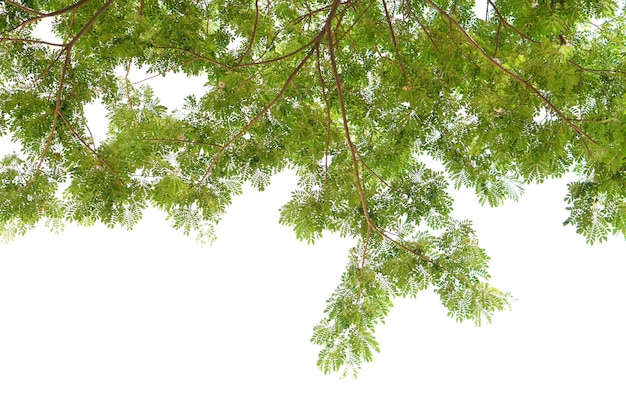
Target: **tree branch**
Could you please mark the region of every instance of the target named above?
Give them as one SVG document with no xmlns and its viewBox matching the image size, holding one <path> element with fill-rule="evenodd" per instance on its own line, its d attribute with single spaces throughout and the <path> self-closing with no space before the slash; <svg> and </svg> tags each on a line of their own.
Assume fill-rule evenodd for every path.
<svg viewBox="0 0 626 417">
<path fill-rule="evenodd" d="M 114 175 L 116 179 L 119 184 L 125 187 L 125 183 L 124 182 L 119 175 L 106 160 L 99 156 L 96 150 L 92 149 L 82 138 L 69 122 L 62 112 L 59 112 L 59 116 L 63 119 L 64 122 L 67 127 L 80 143 L 91 153 L 106 166 L 109 171 Z"/>
<path fill-rule="evenodd" d="M 499 22 L 512 30 L 516 33 L 521 37 L 526 40 L 536 43 L 536 40 L 528 36 L 522 32 L 510 23 L 501 13 L 492 0 L 488 0 L 488 5 L 491 5 L 498 17 L 499 18 Z M 498 30 L 499 32 L 499 27 Z"/>
<path fill-rule="evenodd" d="M 345 138 L 350 152 L 355 178 L 355 184 L 358 192 L 362 210 L 368 227 L 374 230 L 382 237 L 413 254 L 420 259 L 432 264 L 435 264 L 431 259 L 409 248 L 405 245 L 389 236 L 386 231 L 378 227 L 372 220 L 370 216 L 365 195 L 361 181 L 358 165 L 358 151 L 351 138 L 342 86 L 338 71 L 335 53 L 334 49 L 336 45 L 333 41 L 333 35 L 330 24 L 326 24 L 326 29 L 329 48 L 331 67 L 337 90 L 340 107 Z"/>
<path fill-rule="evenodd" d="M 209 142 L 199 141 L 190 141 L 183 139 L 158 138 L 142 138 L 141 141 L 157 142 L 176 143 L 182 144 L 199 145 L 209 146 L 222 149 L 224 147 L 221 145 Z"/>
<path fill-rule="evenodd" d="M 467 40 L 471 46 L 493 65 L 510 77 L 526 87 L 532 92 L 564 122 L 585 139 L 592 143 L 597 144 L 597 142 L 592 138 L 581 128 L 569 120 L 562 111 L 555 106 L 549 99 L 527 80 L 504 67 L 498 60 L 490 56 L 472 37 L 458 22 L 431 0 L 425 0 L 440 16 L 444 18 L 452 25 L 458 29 Z M 590 153 L 587 145 L 582 139 L 581 141 L 588 154 Z"/>
<path fill-rule="evenodd" d="M 36 39 L 19 38 L 3 37 L 1 39 L 0 37 L 0 42 L 5 41 L 22 42 L 26 43 L 39 44 L 51 46 L 56 47 L 64 47 L 67 45 L 63 44 L 54 43 Z"/>
<path fill-rule="evenodd" d="M 405 78 L 407 78 L 407 74 L 400 55 L 396 38 L 391 19 L 389 14 L 387 5 L 385 0 L 382 0 L 384 10 L 387 23 L 388 24 L 397 60 L 403 74 Z"/>
<path fill-rule="evenodd" d="M 107 10 L 115 0 L 109 0 L 97 11 L 87 23 L 70 42 L 65 45 L 55 60 L 48 67 L 44 72 L 48 70 L 54 62 L 58 60 L 64 52 L 66 56 L 62 69 L 59 84 L 57 91 L 53 120 L 50 133 L 47 137 L 46 142 L 38 163 L 32 175 L 26 185 L 30 185 L 40 170 L 48 151 L 57 126 L 59 114 L 61 116 L 61 109 L 62 93 L 67 73 L 71 60 L 71 49 L 76 43 L 87 31 L 95 22 L 99 16 Z M 86 1 L 82 0 L 74 5 L 62 10 L 68 11 L 74 9 Z"/>
<path fill-rule="evenodd" d="M 10 0 L 4 0 L 5 2 L 6 3 L 14 7 L 32 14 L 34 14 L 38 16 L 42 16 L 44 14 L 40 12 L 26 6 L 25 6 L 20 3 Z"/>
<path fill-rule="evenodd" d="M 249 129 L 279 101 L 285 93 L 291 83 L 311 57 L 323 38 L 327 30 L 330 30 L 330 25 L 335 15 L 340 2 L 339 0 L 334 0 L 332 7 L 323 30 L 310 42 L 313 46 L 306 55 L 288 77 L 278 94 L 253 118 L 235 135 L 232 137 L 214 157 L 210 164 L 196 185 L 196 188 L 199 188 L 208 176 L 217 162 L 231 145 L 239 138 L 245 134 Z"/>
<path fill-rule="evenodd" d="M 326 117 L 327 121 L 326 132 L 326 137 L 324 165 L 324 176 L 323 183 L 318 196 L 318 201 L 321 196 L 322 191 L 327 182 L 328 172 L 328 160 L 330 140 L 331 134 L 332 120 L 330 110 L 330 106 L 326 92 L 326 85 L 324 81 L 321 66 L 321 60 L 320 55 L 319 48 L 316 48 L 317 58 L 317 70 L 320 83 L 323 100 L 325 105 Z"/>
<path fill-rule="evenodd" d="M 59 115 L 61 114 L 61 100 L 63 87 L 70 61 L 71 56 L 68 49 L 66 52 L 66 58 L 64 62 L 57 92 L 54 112 L 51 130 L 46 139 L 45 145 L 36 167 L 31 177 L 26 184 L 27 186 L 31 184 L 40 170 L 45 159 L 55 133 Z"/>
<path fill-rule="evenodd" d="M 74 4 L 53 12 L 45 13 L 39 12 L 33 9 L 31 9 L 25 6 L 19 5 L 16 2 L 4 0 L 8 3 L 16 7 L 29 12 L 38 16 L 26 20 L 22 22 L 18 25 L 4 32 L 5 33 L 14 31 L 19 29 L 29 24 L 36 22 L 45 18 L 56 16 L 76 9 L 90 1 L 91 0 L 81 0 Z"/>
<path fill-rule="evenodd" d="M 357 295 L 357 304 L 360 300 L 362 295 L 363 282 L 363 278 L 365 270 L 365 264 L 367 256 L 367 252 L 370 240 L 371 227 L 368 223 L 366 235 L 362 257 L 360 272 L 359 279 L 359 287 Z"/>
<path fill-rule="evenodd" d="M 255 19 L 253 29 L 249 43 L 241 56 L 237 61 L 237 64 L 240 64 L 243 60 L 250 52 L 254 43 L 257 31 L 259 16 L 259 4 L 258 0 L 255 0 Z"/>
</svg>

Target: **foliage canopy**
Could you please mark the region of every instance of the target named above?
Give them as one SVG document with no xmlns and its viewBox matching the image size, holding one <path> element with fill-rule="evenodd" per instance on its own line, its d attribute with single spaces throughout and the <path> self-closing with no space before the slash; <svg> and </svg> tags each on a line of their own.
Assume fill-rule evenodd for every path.
<svg viewBox="0 0 626 417">
<path fill-rule="evenodd" d="M 312 341 L 321 346 L 318 364 L 324 372 L 354 373 L 379 349 L 374 336 L 375 325 L 384 320 L 396 296 L 414 296 L 420 291 L 432 287 L 453 318 L 481 323 L 508 306 L 510 296 L 488 284 L 488 257 L 479 244 L 469 221 L 452 219 L 448 184 L 474 188 L 480 201 L 492 205 L 520 197 L 523 184 L 560 176 L 574 169 L 580 179 L 569 186 L 567 221 L 591 243 L 626 230 L 626 23 L 620 6 L 612 0 L 487 0 L 487 15 L 476 16 L 473 1 L 423 0 L 230 1 L 226 0 L 78 0 L 6 0 L 0 3 L 0 133 L 11 137 L 20 150 L 2 157 L 0 164 L 0 235 L 6 238 L 21 234 L 42 220 L 56 231 L 66 222 L 134 226 L 149 203 L 165 211 L 173 225 L 206 241 L 231 200 L 247 181 L 262 190 L 273 174 L 289 167 L 299 176 L 298 187 L 280 211 L 280 223 L 293 227 L 298 238 L 313 243 L 325 230 L 360 239 L 337 288 L 328 300 L 324 319 L 314 328 Z M 133 66 L 155 75 L 176 72 L 205 77 L 207 94 L 187 97 L 185 107 L 175 113 L 160 103 L 148 85 L 129 81 Z M 100 144 L 91 136 L 83 106 L 100 99 L 108 111 L 108 137 Z M 32 30 L 44 19 L 51 21 L 57 40 L 36 38 Z M 439 172 L 426 162 L 435 159 L 445 167 Z"/>
</svg>

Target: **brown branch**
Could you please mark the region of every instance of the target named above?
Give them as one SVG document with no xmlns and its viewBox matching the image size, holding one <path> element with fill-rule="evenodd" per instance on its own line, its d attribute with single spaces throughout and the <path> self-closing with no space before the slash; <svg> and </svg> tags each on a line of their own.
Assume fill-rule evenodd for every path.
<svg viewBox="0 0 626 417">
<path fill-rule="evenodd" d="M 201 185 L 206 179 L 217 162 L 231 145 L 242 136 L 264 115 L 280 100 L 288 88 L 292 81 L 313 54 L 314 50 L 313 48 L 292 72 L 289 76 L 281 89 L 275 97 L 253 118 L 236 134 L 222 147 L 214 157 L 210 164 L 196 185 L 196 188 L 200 187 Z"/>
<path fill-rule="evenodd" d="M 68 31 L 64 40 L 64 44 L 66 44 L 68 39 L 71 34 L 74 27 L 74 24 L 76 16 L 76 10 L 73 10 L 72 13 L 69 24 Z"/>
<path fill-rule="evenodd" d="M 217 66 L 230 70 L 232 69 L 232 67 L 208 57 L 205 56 L 194 51 L 179 47 L 167 45 L 152 45 L 153 48 L 160 49 L 164 49 L 175 50 L 187 53 L 199 59 L 210 63 Z"/>
<path fill-rule="evenodd" d="M 182 144 L 201 145 L 209 146 L 217 148 L 223 148 L 223 146 L 215 143 L 200 141 L 190 141 L 182 139 L 159 138 L 142 138 L 141 141 L 159 142 L 176 143 Z"/>
<path fill-rule="evenodd" d="M 408 251 L 420 259 L 433 264 L 435 263 L 429 258 L 407 247 L 407 246 L 388 236 L 387 232 L 376 225 L 372 220 L 370 216 L 365 195 L 361 181 L 357 158 L 358 151 L 351 138 L 342 86 L 338 71 L 335 53 L 334 49 L 336 45 L 333 41 L 333 35 L 330 24 L 326 24 L 326 30 L 329 47 L 330 61 L 332 71 L 338 94 L 343 126 L 345 137 L 351 156 L 353 168 L 355 176 L 355 183 L 364 216 L 369 229 L 370 228 L 377 232 L 380 236 L 390 241 L 399 247 Z"/>
<path fill-rule="evenodd" d="M 320 192 L 318 196 L 318 201 L 321 196 L 322 191 L 326 184 L 328 175 L 328 162 L 329 150 L 331 135 L 332 120 L 330 110 L 330 106 L 326 92 L 326 85 L 324 81 L 321 66 L 321 60 L 320 55 L 319 48 L 316 48 L 317 60 L 317 70 L 321 88 L 323 100 L 325 104 L 326 118 L 327 119 L 326 134 L 325 154 L 324 163 L 324 177 L 322 185 Z"/>
<path fill-rule="evenodd" d="M 125 186 L 125 184 L 119 175 L 111 165 L 104 159 L 98 155 L 97 151 L 90 147 L 88 143 L 87 144 L 73 127 L 61 111 L 59 115 L 63 120 L 66 126 L 82 145 L 91 153 L 106 166 L 109 171 L 114 175 L 117 181 L 120 185 Z"/>
<path fill-rule="evenodd" d="M 95 139 L 93 134 L 91 130 L 88 125 L 86 118 L 84 115 L 84 111 L 81 115 L 82 122 L 84 125 L 89 135 L 89 137 L 91 140 L 91 145 L 95 147 Z"/>
<path fill-rule="evenodd" d="M 365 265 L 370 238 L 371 228 L 368 223 L 362 258 L 359 279 L 359 287 L 357 295 L 357 302 L 359 302 L 361 298 L 363 285 L 363 278 L 365 269 Z"/>
<path fill-rule="evenodd" d="M 441 52 L 439 48 L 432 37 L 430 33 L 426 27 L 416 15 L 415 17 L 417 22 L 420 27 L 424 32 L 437 52 Z"/>
<path fill-rule="evenodd" d="M 283 30 L 284 28 L 283 29 L 276 31 L 269 42 L 268 42 L 266 47 L 265 49 L 260 55 L 258 59 L 260 60 L 264 59 L 263 58 L 270 50 L 275 41 Z"/>
<path fill-rule="evenodd" d="M 335 46 L 333 40 L 333 34 L 331 30 L 330 25 L 326 25 L 326 29 L 328 42 L 331 67 L 333 76 L 337 90 L 341 113 L 344 133 L 351 155 L 357 190 L 366 221 L 369 226 L 373 224 L 370 218 L 364 193 L 361 182 L 356 153 L 357 153 L 356 147 L 352 141 L 347 116 L 347 112 L 345 104 L 345 100 L 343 94 L 342 82 L 338 72 L 335 51 Z"/>
<path fill-rule="evenodd" d="M 74 10 L 89 2 L 91 0 L 80 0 L 75 3 L 59 10 L 47 13 L 40 15 L 43 17 L 51 17 L 66 13 L 66 12 Z"/>
<path fill-rule="evenodd" d="M 294 23 L 299 23 L 306 19 L 310 18 L 311 17 L 315 14 L 325 11 L 331 8 L 332 8 L 333 4 L 330 4 L 311 11 L 309 7 L 309 12 L 306 13 L 300 16 L 296 19 L 295 19 Z"/>
<path fill-rule="evenodd" d="M 285 27 L 284 27 L 277 31 L 276 31 L 269 42 L 267 42 L 267 47 L 260 56 L 259 59 L 260 60 L 269 52 L 274 42 L 283 31 L 284 31 Z M 248 65 L 261 65 L 273 62 L 276 62 L 273 60 L 269 61 L 259 61 Z M 321 8 L 319 11 L 325 10 L 331 7 L 331 5 Z M 307 44 L 301 49 L 295 52 L 299 52 L 304 49 L 311 44 Z M 299 18 L 292 23 L 297 24 L 302 20 Z M 289 56 L 281 57 L 277 58 L 279 61 L 292 55 L 287 55 Z M 268 8 L 265 12 L 269 12 L 269 1 L 268 4 Z M 242 67 L 241 66 L 240 62 L 236 68 Z M 311 12 L 315 14 L 315 11 Z M 306 15 L 302 15 L 305 16 L 306 19 Z"/>
<path fill-rule="evenodd" d="M 57 92 L 53 120 L 51 130 L 37 165 L 32 176 L 26 184 L 30 185 L 40 170 L 50 147 L 56 128 L 58 122 L 58 118 L 61 113 L 61 105 L 62 93 L 67 73 L 71 60 L 71 49 L 76 43 L 87 31 L 95 22 L 99 16 L 111 6 L 114 0 L 109 0 L 98 10 L 86 24 L 70 42 L 66 44 L 57 57 L 48 67 L 44 72 L 48 70 L 54 62 L 58 60 L 64 52 L 66 56 L 62 69 Z M 76 6 L 63 9 L 67 11 L 73 10 Z M 86 1 L 81 0 L 83 4 Z M 75 3 L 80 4 L 81 2 Z"/>
<path fill-rule="evenodd" d="M 64 44 L 64 49 L 60 50 L 56 57 L 50 62 L 37 78 L 33 83 L 34 85 L 38 85 L 41 81 L 42 82 L 46 75 L 54 65 L 62 57 L 65 50 L 65 46 Z"/>
<path fill-rule="evenodd" d="M 255 0 L 255 19 L 253 29 L 249 43 L 241 56 L 237 61 L 237 65 L 241 63 L 245 57 L 249 54 L 251 50 L 255 40 L 258 26 L 259 14 L 259 4 L 258 0 Z"/>
<path fill-rule="evenodd" d="M 131 111 L 134 122 L 137 124 L 139 123 L 137 116 L 134 109 L 130 93 L 130 87 L 129 74 L 131 69 L 132 61 L 130 59 L 127 65 L 127 70 L 125 76 L 125 88 L 127 100 L 130 111 Z"/>
<path fill-rule="evenodd" d="M 581 65 L 577 63 L 572 60 L 567 61 L 581 70 L 586 72 L 599 73 L 611 73 L 626 74 L 626 72 L 617 70 L 607 69 L 598 69 L 588 68 Z"/>
<path fill-rule="evenodd" d="M 394 29 L 392 23 L 388 10 L 387 4 L 385 0 L 382 0 L 384 10 L 387 23 L 388 24 L 397 60 L 403 74 L 405 78 L 407 78 L 407 74 L 400 55 Z"/>
<path fill-rule="evenodd" d="M 500 41 L 500 36 L 502 24 L 502 23 L 501 19 L 498 23 L 497 29 L 495 42 L 495 46 L 493 55 L 494 59 L 497 55 L 498 50 Z"/>
<path fill-rule="evenodd" d="M 490 56 L 472 37 L 458 22 L 431 0 L 425 0 L 427 3 L 452 25 L 458 29 L 467 40 L 471 46 L 493 65 L 508 76 L 523 85 L 531 91 L 564 122 L 585 139 L 594 144 L 598 144 L 594 139 L 589 136 L 586 132 L 577 125 L 570 121 L 561 110 L 556 107 L 549 99 L 527 80 L 504 67 L 498 60 Z M 581 142 L 589 155 L 590 152 L 587 145 L 583 139 Z"/>
<path fill-rule="evenodd" d="M 5 2 L 6 3 L 19 9 L 35 15 L 40 16 L 44 14 L 40 12 L 33 9 L 11 0 L 4 0 Z"/>
<path fill-rule="evenodd" d="M 40 44 L 57 47 L 64 47 L 67 45 L 63 44 L 54 43 L 36 39 L 19 38 L 3 37 L 1 39 L 0 37 L 0 42 L 5 41 L 23 42 L 26 43 Z"/>
<path fill-rule="evenodd" d="M 379 58 L 383 61 L 387 61 L 395 65 L 397 62 L 390 58 L 383 55 L 378 46 L 379 45 L 374 45 L 374 47 Z"/>
<path fill-rule="evenodd" d="M 166 45 L 155 45 L 152 47 L 159 49 L 167 49 L 176 50 L 190 54 L 198 59 L 202 60 L 225 69 L 232 71 L 241 68 L 259 66 L 281 61 L 296 55 L 310 47 L 314 46 L 317 41 L 317 37 L 308 43 L 284 55 L 274 58 L 262 61 L 243 63 L 239 63 L 232 66 L 228 65 L 205 56 L 194 51 L 179 47 Z"/>
<path fill-rule="evenodd" d="M 177 64 L 172 66 L 166 70 L 164 71 L 167 72 L 172 71 L 173 69 L 182 67 L 186 65 L 194 62 L 200 59 L 201 58 L 193 58 L 180 64 Z M 142 83 L 163 75 L 162 73 L 158 73 L 142 79 L 138 81 L 132 82 L 133 85 Z"/>
<path fill-rule="evenodd" d="M 76 43 L 90 28 L 101 15 L 113 4 L 114 0 L 108 0 L 90 19 L 85 25 L 70 42 L 69 42 L 65 48 L 69 51 Z M 86 0 L 82 0 L 83 3 Z M 70 10 L 72 8 L 67 8 Z"/>
<path fill-rule="evenodd" d="M 61 113 L 61 104 L 62 92 L 71 57 L 69 50 L 66 53 L 66 58 L 63 66 L 56 97 L 55 107 L 51 130 L 48 136 L 47 136 L 45 145 L 36 167 L 31 177 L 26 184 L 27 186 L 31 184 L 40 170 L 45 159 L 52 141 L 58 121 L 58 117 Z"/>
<path fill-rule="evenodd" d="M 279 57 L 274 58 L 266 60 L 247 63 L 241 63 L 229 68 L 230 70 L 235 69 L 254 66 L 264 65 L 281 61 L 296 55 L 308 48 L 313 47 L 318 43 L 318 36 L 308 43 L 300 47 L 293 51 Z"/>
<path fill-rule="evenodd" d="M 5 31 L 4 33 L 11 32 L 21 28 L 29 24 L 36 22 L 45 18 L 56 16 L 78 8 L 84 4 L 85 4 L 91 0 L 81 0 L 76 3 L 72 5 L 66 7 L 59 10 L 47 13 L 42 13 L 24 6 L 21 7 L 16 4 L 18 3 L 6 1 L 7 3 L 26 11 L 30 13 L 37 14 L 37 16 L 26 20 L 14 27 Z"/>
<path fill-rule="evenodd" d="M 236 140 L 242 136 L 262 117 L 280 100 L 285 93 L 291 83 L 311 57 L 323 38 L 327 30 L 330 30 L 330 25 L 335 16 L 340 0 L 334 0 L 332 7 L 323 30 L 309 43 L 314 45 L 289 76 L 281 89 L 275 97 L 253 118 L 235 135 L 231 138 L 215 156 L 206 170 L 196 185 L 196 188 L 200 187 L 206 179 L 218 161 L 226 151 Z"/>
<path fill-rule="evenodd" d="M 352 30 L 353 27 L 359 22 L 360 22 L 367 12 L 375 2 L 377 0 L 372 0 L 351 23 L 346 30 L 343 31 L 344 34 L 349 34 Z M 336 34 L 335 38 L 336 36 L 335 42 L 337 43 L 344 37 L 337 36 Z M 347 7 L 344 11 L 344 13 L 347 9 Z"/>
<path fill-rule="evenodd" d="M 493 2 L 492 0 L 488 0 L 488 4 L 492 6 L 498 17 L 500 22 L 524 39 L 537 44 L 536 40 L 528 36 L 522 32 L 509 22 L 501 13 Z M 570 59 L 566 61 L 584 71 L 591 72 L 596 72 L 601 73 L 605 72 L 612 73 L 626 74 L 626 72 L 617 70 L 605 69 L 597 69 L 587 68 L 582 66 L 574 61 Z M 497 51 L 497 45 L 496 48 Z"/>
<path fill-rule="evenodd" d="M 574 119 L 568 119 L 570 120 L 582 123 L 597 123 L 601 124 L 612 123 L 620 123 L 619 119 L 615 117 L 614 117 L 599 120 L 595 119 L 584 119 L 580 118 Z"/>
<path fill-rule="evenodd" d="M 488 5 L 492 6 L 499 19 L 499 21 L 503 24 L 508 28 L 509 28 L 519 35 L 521 37 L 526 40 L 536 43 L 537 41 L 523 33 L 509 22 L 508 21 L 501 13 L 492 0 L 488 0 Z"/>
<path fill-rule="evenodd" d="M 406 7 L 405 5 L 405 10 L 407 14 L 413 18 L 424 32 L 433 46 L 436 50 L 437 52 L 441 52 L 425 25 L 413 11 L 411 7 L 410 6 Z M 405 4 L 403 0 L 403 5 Z"/>
<path fill-rule="evenodd" d="M 365 162 L 361 154 L 357 152 L 357 155 L 363 167 L 364 167 L 373 175 L 384 185 L 391 190 L 399 194 L 403 194 L 406 195 L 406 193 L 404 193 L 392 186 L 386 181 L 366 163 Z"/>
<path fill-rule="evenodd" d="M 358 47 L 357 48 L 357 43 L 351 33 L 351 29 L 345 29 L 342 23 L 341 22 L 337 25 L 337 29 L 335 32 L 337 34 L 340 28 L 342 31 L 342 38 L 347 37 L 349 41 L 352 46 L 352 49 L 356 50 Z M 339 41 L 339 36 L 336 36 L 337 40 L 338 43 Z"/>
</svg>

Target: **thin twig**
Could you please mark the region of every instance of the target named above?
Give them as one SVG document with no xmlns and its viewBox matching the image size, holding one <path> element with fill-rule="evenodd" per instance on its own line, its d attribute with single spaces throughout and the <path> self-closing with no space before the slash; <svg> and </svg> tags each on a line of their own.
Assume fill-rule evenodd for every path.
<svg viewBox="0 0 626 417">
<path fill-rule="evenodd" d="M 119 175 L 115 170 L 106 160 L 99 156 L 96 150 L 91 148 L 88 143 L 83 140 L 82 138 L 69 122 L 62 112 L 59 112 L 59 115 L 62 119 L 67 127 L 70 131 L 83 146 L 99 160 L 100 160 L 115 177 L 117 181 L 120 185 L 125 186 L 125 184 Z"/>
<path fill-rule="evenodd" d="M 222 149 L 224 147 L 221 145 L 209 142 L 199 141 L 190 141 L 182 139 L 160 138 L 143 138 L 138 140 L 153 142 L 179 143 L 180 144 L 200 145 L 209 146 Z"/>
<path fill-rule="evenodd" d="M 200 59 L 201 58 L 193 58 L 189 60 L 179 64 L 174 65 L 165 70 L 166 73 L 194 62 Z M 163 76 L 163 73 L 157 73 L 142 79 L 138 81 L 131 82 L 132 85 L 134 85 L 142 83 L 150 80 L 157 77 Z"/>
<path fill-rule="evenodd" d="M 407 74 L 400 55 L 394 29 L 393 30 L 393 25 L 389 14 L 387 4 L 385 0 L 382 0 L 384 10 L 387 23 L 388 24 L 397 60 L 403 74 L 405 78 L 407 78 Z"/>
<path fill-rule="evenodd" d="M 357 303 L 360 301 L 362 293 L 363 285 L 363 278 L 365 270 L 365 264 L 367 256 L 367 252 L 370 240 L 371 227 L 368 223 L 366 235 L 362 257 L 360 272 L 359 279 L 359 287 L 357 295 Z"/>
<path fill-rule="evenodd" d="M 63 44 L 54 43 L 36 39 L 21 38 L 3 37 L 1 39 L 0 37 L 0 42 L 5 41 L 23 42 L 25 43 L 40 44 L 57 47 L 64 47 L 67 45 Z"/>
<path fill-rule="evenodd" d="M 326 119 L 327 119 L 326 134 L 325 154 L 324 161 L 324 177 L 321 189 L 318 198 L 319 199 L 324 188 L 326 184 L 328 175 L 328 162 L 329 150 L 331 134 L 332 120 L 330 110 L 330 106 L 326 92 L 326 85 L 324 81 L 321 66 L 321 60 L 320 55 L 319 48 L 320 47 L 316 48 L 317 58 L 317 65 L 318 75 L 320 83 L 323 100 L 325 105 Z"/>
<path fill-rule="evenodd" d="M 492 0 L 488 0 L 488 5 L 492 6 L 499 19 L 500 23 L 504 24 L 504 25 L 512 30 L 516 33 L 521 37 L 526 40 L 536 43 L 537 41 L 523 33 L 509 22 L 508 21 L 501 13 L 494 3 L 493 4 Z"/>
<path fill-rule="evenodd" d="M 498 23 L 495 41 L 495 45 L 494 50 L 493 57 L 496 58 L 499 46 L 500 40 L 500 36 L 502 24 L 502 23 L 501 19 Z"/>
<path fill-rule="evenodd" d="M 125 89 L 129 108 L 132 114 L 133 119 L 136 124 L 140 123 L 139 122 L 133 106 L 133 105 L 130 92 L 130 85 L 129 76 L 132 64 L 132 60 L 129 60 L 128 64 L 127 65 L 127 69 L 124 80 L 125 82 Z"/>
<path fill-rule="evenodd" d="M 259 16 L 259 4 L 258 0 L 255 0 L 255 19 L 252 33 L 248 44 L 245 50 L 239 59 L 237 60 L 237 64 L 240 64 L 243 60 L 250 52 L 254 43 L 256 36 L 258 24 Z"/>
<path fill-rule="evenodd" d="M 62 92 L 67 70 L 70 64 L 70 58 L 71 56 L 69 50 L 66 53 L 66 58 L 63 66 L 56 97 L 55 107 L 51 129 L 46 139 L 46 143 L 33 173 L 26 185 L 31 185 L 36 176 L 39 172 L 48 152 L 57 126 L 58 118 L 61 112 L 61 104 Z"/>
<path fill-rule="evenodd" d="M 72 5 L 66 7 L 59 10 L 47 13 L 42 13 L 24 6 L 21 7 L 16 4 L 18 3 L 6 1 L 10 4 L 21 9 L 37 15 L 36 17 L 30 18 L 22 22 L 16 26 L 12 28 L 5 31 L 4 33 L 12 32 L 25 26 L 32 23 L 36 22 L 45 18 L 56 16 L 78 8 L 91 0 L 81 0 L 76 3 Z"/>
<path fill-rule="evenodd" d="M 437 52 L 441 52 L 439 48 L 435 42 L 432 36 L 425 25 L 413 11 L 411 7 L 410 6 L 405 8 L 405 11 L 412 17 L 413 17 L 420 27 L 424 32 L 433 46 Z"/>
</svg>

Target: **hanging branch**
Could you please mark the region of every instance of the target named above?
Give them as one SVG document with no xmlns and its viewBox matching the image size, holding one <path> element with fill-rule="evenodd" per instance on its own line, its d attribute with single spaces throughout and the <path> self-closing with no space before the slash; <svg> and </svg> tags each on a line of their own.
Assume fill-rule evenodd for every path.
<svg viewBox="0 0 626 417">
<path fill-rule="evenodd" d="M 386 231 L 378 227 L 372 220 L 370 216 L 364 191 L 361 181 L 358 163 L 358 151 L 351 138 L 341 80 L 338 72 L 336 58 L 334 49 L 336 45 L 333 41 L 333 32 L 328 24 L 326 29 L 329 46 L 329 50 L 331 67 L 338 95 L 345 138 L 351 155 L 353 168 L 355 176 L 355 183 L 364 215 L 367 225 L 382 237 L 388 240 L 397 246 L 413 254 L 420 259 L 429 263 L 435 265 L 435 262 L 426 256 L 408 247 L 402 243 L 390 237 Z"/>
</svg>

